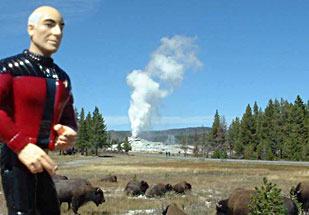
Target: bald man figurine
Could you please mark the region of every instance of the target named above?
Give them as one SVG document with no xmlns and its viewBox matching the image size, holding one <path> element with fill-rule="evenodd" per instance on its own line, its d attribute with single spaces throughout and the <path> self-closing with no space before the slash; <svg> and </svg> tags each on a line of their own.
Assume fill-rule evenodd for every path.
<svg viewBox="0 0 309 215">
<path fill-rule="evenodd" d="M 36 214 L 47 215 L 56 215 L 60 213 L 55 186 L 51 178 L 55 173 L 57 167 L 47 153 L 48 149 L 52 151 L 55 147 L 63 150 L 71 148 L 75 142 L 77 126 L 73 105 L 73 98 L 71 92 L 71 83 L 68 75 L 53 62 L 51 55 L 57 51 L 60 45 L 63 34 L 64 22 L 61 14 L 54 7 L 42 6 L 33 11 L 28 20 L 28 33 L 31 39 L 29 49 L 15 56 L 0 60 L 0 141 L 4 143 L 1 150 L 1 170 L 2 184 L 7 204 L 9 215 L 32 215 Z"/>
</svg>

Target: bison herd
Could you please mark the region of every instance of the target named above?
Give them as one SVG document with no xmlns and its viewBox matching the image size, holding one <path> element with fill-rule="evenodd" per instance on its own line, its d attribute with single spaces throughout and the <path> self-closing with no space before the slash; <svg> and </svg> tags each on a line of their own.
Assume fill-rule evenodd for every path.
<svg viewBox="0 0 309 215">
<path fill-rule="evenodd" d="M 66 203 L 68 204 L 68 210 L 72 209 L 75 214 L 78 214 L 78 209 L 84 204 L 91 201 L 95 203 L 98 206 L 104 202 L 105 202 L 103 190 L 98 187 L 94 187 L 88 180 L 79 178 L 71 179 L 65 176 L 59 175 L 55 175 L 53 178 L 57 192 L 59 204 Z M 148 198 L 157 197 L 161 197 L 167 192 L 173 191 L 177 193 L 184 194 L 191 189 L 191 184 L 185 181 L 179 182 L 173 186 L 170 184 L 164 184 L 160 183 L 154 184 L 149 187 L 149 185 L 145 180 L 140 181 L 134 180 L 130 180 L 127 184 L 124 190 L 127 195 L 131 196 L 135 196 L 144 195 Z M 167 215 L 186 215 L 186 213 L 179 209 L 176 204 L 171 204 L 166 207 L 162 214 Z M 98 181 L 117 183 L 117 177 L 113 175 L 108 175 Z"/>
<path fill-rule="evenodd" d="M 92 201 L 98 206 L 104 202 L 105 202 L 103 191 L 101 188 L 93 186 L 87 179 L 68 179 L 68 177 L 59 175 L 55 175 L 53 178 L 56 188 L 60 205 L 64 202 L 68 204 L 68 210 L 72 208 L 73 212 L 77 214 L 79 207 L 88 202 Z M 147 182 L 143 180 L 139 181 L 135 180 L 131 180 L 126 184 L 124 191 L 128 196 L 138 196 L 143 195 L 148 198 L 161 197 L 167 193 L 172 191 L 181 194 L 185 194 L 192 189 L 191 184 L 185 181 L 182 181 L 174 185 L 169 184 L 155 183 L 150 186 Z M 252 202 L 252 196 L 256 196 L 257 194 L 256 190 L 253 190 L 238 188 L 231 192 L 230 196 L 226 199 L 221 200 L 216 203 L 216 215 L 248 215 L 250 211 L 249 206 Z M 303 211 L 308 212 L 309 208 L 309 182 L 303 181 L 298 183 L 295 189 L 291 189 L 291 194 L 295 196 L 298 202 L 301 203 Z M 286 215 L 298 215 L 299 210 L 295 202 L 289 198 L 285 197 L 282 197 L 283 202 L 283 206 L 286 210 Z M 178 208 L 176 204 L 169 204 L 164 210 L 162 214 L 165 215 L 187 215 L 184 211 Z M 99 180 L 100 181 L 109 182 L 113 183 L 117 182 L 117 176 L 109 175 Z"/>
<path fill-rule="evenodd" d="M 153 184 L 150 188 L 147 182 L 143 180 L 141 181 L 132 180 L 127 183 L 127 184 L 125 188 L 125 192 L 129 195 L 133 196 L 144 195 L 149 198 L 154 197 L 159 197 L 163 196 L 166 192 L 173 191 L 177 192 L 175 193 L 186 194 L 184 193 L 191 190 L 191 184 L 185 181 L 180 182 L 176 184 L 173 186 L 170 184 L 165 184 L 159 183 Z"/>
</svg>

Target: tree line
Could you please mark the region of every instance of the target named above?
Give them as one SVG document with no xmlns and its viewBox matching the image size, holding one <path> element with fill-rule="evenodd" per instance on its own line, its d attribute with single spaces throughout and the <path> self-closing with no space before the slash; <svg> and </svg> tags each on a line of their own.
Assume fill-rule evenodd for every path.
<svg viewBox="0 0 309 215">
<path fill-rule="evenodd" d="M 182 150 L 187 151 L 189 147 L 193 147 L 193 152 L 196 156 L 200 156 L 218 158 L 237 158 L 252 159 L 275 160 L 309 160 L 309 100 L 305 104 L 300 96 L 296 96 L 295 102 L 291 103 L 284 99 L 270 99 L 264 110 L 255 103 L 252 107 L 248 104 L 241 118 L 238 117 L 234 118 L 228 127 L 224 116 L 220 116 L 218 110 L 216 110 L 213 123 L 210 131 L 202 127 L 202 132 L 189 135 L 176 136 L 177 142 L 182 144 Z M 78 135 L 76 143 L 76 149 L 83 154 L 87 154 L 90 152 L 97 155 L 99 149 L 108 148 L 115 144 L 118 151 L 130 151 L 131 147 L 126 136 L 124 140 L 116 139 L 112 139 L 110 134 L 106 130 L 107 126 L 102 115 L 97 106 L 94 111 L 85 115 L 84 107 L 79 114 L 76 109 L 76 114 L 78 121 Z"/>
<path fill-rule="evenodd" d="M 90 153 L 98 155 L 98 150 L 102 148 L 106 148 L 110 146 L 111 142 L 109 142 L 106 130 L 106 125 L 103 117 L 98 108 L 96 106 L 92 114 L 90 112 L 86 115 L 83 107 L 80 113 L 75 109 L 76 116 L 78 123 L 78 134 L 75 145 L 77 150 L 82 154 L 88 155 L 89 151 Z"/>
<path fill-rule="evenodd" d="M 244 113 L 241 118 L 236 117 L 227 128 L 224 116 L 220 116 L 217 109 L 211 129 L 209 133 L 196 134 L 186 137 L 181 137 L 184 149 L 190 144 L 194 146 L 193 152 L 198 155 L 210 156 L 216 158 L 236 158 L 255 159 L 278 160 L 282 159 L 287 160 L 309 160 L 309 101 L 305 104 L 299 95 L 296 99 L 293 104 L 284 99 L 278 100 L 269 100 L 267 107 L 263 111 L 255 101 L 253 108 L 248 104 Z"/>
<path fill-rule="evenodd" d="M 83 155 L 94 154 L 98 155 L 99 149 L 106 149 L 112 146 L 112 145 L 116 145 L 116 151 L 123 151 L 127 152 L 131 150 L 131 146 L 129 142 L 127 137 L 123 140 L 116 139 L 112 139 L 110 134 L 106 130 L 107 126 L 105 123 L 104 118 L 100 112 L 98 107 L 95 107 L 94 112 L 88 112 L 86 116 L 84 108 L 81 108 L 81 112 L 79 114 L 77 109 L 75 109 L 76 116 L 78 123 L 78 135 L 76 140 L 75 149 Z"/>
</svg>

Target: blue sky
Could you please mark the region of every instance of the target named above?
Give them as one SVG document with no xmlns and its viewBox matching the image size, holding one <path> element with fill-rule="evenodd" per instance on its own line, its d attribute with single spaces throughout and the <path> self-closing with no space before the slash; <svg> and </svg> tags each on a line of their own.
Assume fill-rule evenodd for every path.
<svg viewBox="0 0 309 215">
<path fill-rule="evenodd" d="M 128 111 L 130 104 L 131 91 L 126 82 L 127 75 L 137 69 L 143 70 L 149 62 L 151 54 L 160 46 L 162 37 L 171 38 L 176 35 L 193 38 L 197 47 L 196 56 L 203 65 L 197 70 L 188 69 L 184 74 L 182 83 L 168 96 L 160 101 L 159 117 L 152 124 L 154 130 L 195 126 L 211 126 L 216 108 L 220 115 L 224 115 L 228 123 L 237 116 L 241 117 L 247 105 L 256 102 L 263 110 L 270 99 L 283 98 L 293 103 L 298 94 L 306 102 L 309 98 L 309 1 L 289 0 L 144 0 L 38 0 L 1 0 L 0 29 L 0 58 L 14 55 L 29 47 L 29 38 L 26 31 L 27 19 L 32 10 L 41 5 L 50 5 L 55 7 L 62 13 L 66 23 L 63 40 L 60 49 L 53 57 L 56 63 L 71 75 L 76 108 L 84 107 L 86 111 L 93 111 L 96 105 L 105 118 L 109 130 L 130 130 Z"/>
</svg>

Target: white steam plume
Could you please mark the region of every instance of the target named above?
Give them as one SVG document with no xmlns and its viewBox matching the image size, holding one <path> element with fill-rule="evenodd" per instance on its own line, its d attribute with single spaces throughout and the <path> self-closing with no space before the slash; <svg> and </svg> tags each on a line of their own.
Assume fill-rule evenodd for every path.
<svg viewBox="0 0 309 215">
<path fill-rule="evenodd" d="M 196 69 L 202 65 L 196 56 L 196 49 L 198 48 L 193 42 L 197 39 L 176 35 L 170 39 L 165 37 L 161 39 L 161 45 L 156 51 L 152 53 L 150 61 L 144 70 L 135 70 L 127 76 L 127 84 L 132 90 L 129 112 L 129 116 L 132 132 L 132 136 L 136 137 L 142 129 L 151 128 L 151 118 L 153 114 L 158 112 L 158 104 L 161 99 L 166 97 L 173 92 L 175 87 L 181 84 L 185 71 L 191 67 Z M 160 89 L 160 86 L 163 82 L 167 89 Z"/>
</svg>

